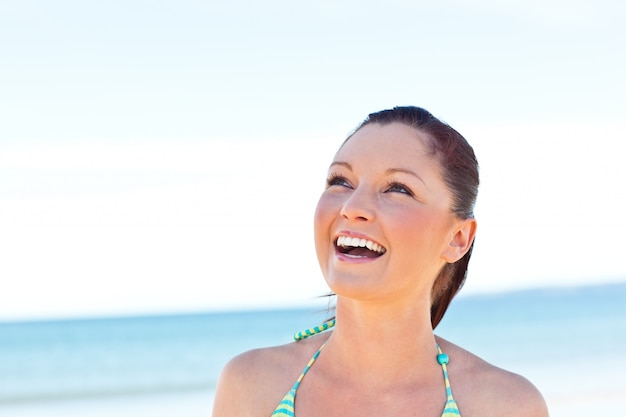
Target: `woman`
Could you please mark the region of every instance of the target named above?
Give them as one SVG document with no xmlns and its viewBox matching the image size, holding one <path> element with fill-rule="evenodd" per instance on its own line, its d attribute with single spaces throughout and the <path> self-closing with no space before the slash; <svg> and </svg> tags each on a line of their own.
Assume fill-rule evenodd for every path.
<svg viewBox="0 0 626 417">
<path fill-rule="evenodd" d="M 464 281 L 476 230 L 473 212 L 478 186 L 478 165 L 471 147 L 460 134 L 421 108 L 397 107 L 370 115 L 344 142 L 330 166 L 326 189 L 321 196 L 315 214 L 315 241 L 318 260 L 327 283 L 336 296 L 336 319 L 302 335 L 302 340 L 287 345 L 250 351 L 231 360 L 224 370 L 218 385 L 214 406 L 214 417 L 291 416 L 304 417 L 315 416 L 375 416 L 470 417 L 509 416 L 542 417 L 548 415 L 545 403 L 536 389 L 524 378 L 495 367 L 457 346 L 434 335 L 433 331 Z M 322 332 L 333 325 L 333 331 Z"/>
</svg>

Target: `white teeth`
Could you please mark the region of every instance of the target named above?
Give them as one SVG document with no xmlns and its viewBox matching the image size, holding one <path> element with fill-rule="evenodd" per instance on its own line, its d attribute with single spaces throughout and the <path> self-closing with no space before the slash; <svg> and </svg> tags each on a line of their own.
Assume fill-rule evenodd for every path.
<svg viewBox="0 0 626 417">
<path fill-rule="evenodd" d="M 344 247 L 365 247 L 370 250 L 383 254 L 386 250 L 377 243 L 365 239 L 359 238 L 355 238 L 347 236 L 339 236 L 337 240 L 337 245 Z"/>
</svg>

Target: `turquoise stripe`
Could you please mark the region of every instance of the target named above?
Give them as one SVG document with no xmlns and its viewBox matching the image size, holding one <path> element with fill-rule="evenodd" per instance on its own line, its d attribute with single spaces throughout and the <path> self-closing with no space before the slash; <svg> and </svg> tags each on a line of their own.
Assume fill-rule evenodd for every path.
<svg viewBox="0 0 626 417">
<path fill-rule="evenodd" d="M 298 341 L 314 335 L 322 332 L 331 328 L 335 326 L 335 319 L 330 321 L 323 324 L 294 334 L 294 340 Z"/>
<path fill-rule="evenodd" d="M 294 416 L 294 413 L 289 408 L 285 408 L 278 406 L 275 411 L 272 415 L 273 416 L 279 415 L 281 414 L 285 414 L 289 416 Z"/>
<path fill-rule="evenodd" d="M 279 406 L 285 406 L 283 405 L 293 406 L 293 397 L 291 398 L 286 398 L 282 400 L 279 404 Z"/>
<path fill-rule="evenodd" d="M 273 417 L 283 415 L 294 416 L 294 411 L 293 413 L 292 408 L 288 408 L 278 406 L 275 411 L 272 415 Z"/>
</svg>

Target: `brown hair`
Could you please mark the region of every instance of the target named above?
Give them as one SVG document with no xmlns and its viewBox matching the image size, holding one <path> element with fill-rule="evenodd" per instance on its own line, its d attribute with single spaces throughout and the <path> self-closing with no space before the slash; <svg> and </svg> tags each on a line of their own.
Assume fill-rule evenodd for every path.
<svg viewBox="0 0 626 417">
<path fill-rule="evenodd" d="M 404 106 L 372 113 L 349 135 L 346 141 L 361 128 L 369 124 L 376 124 L 385 125 L 396 122 L 412 127 L 426 135 L 432 147 L 432 152 L 438 159 L 441 166 L 443 179 L 453 196 L 451 212 L 462 219 L 474 218 L 473 212 L 478 190 L 479 182 L 478 163 L 472 148 L 463 136 L 450 126 L 435 117 L 425 109 L 412 106 Z M 433 329 L 437 326 L 443 317 L 451 301 L 465 282 L 469 262 L 474 244 L 472 243 L 469 250 L 461 259 L 454 263 L 445 265 L 437 277 L 432 289 L 431 316 L 431 322 Z"/>
</svg>

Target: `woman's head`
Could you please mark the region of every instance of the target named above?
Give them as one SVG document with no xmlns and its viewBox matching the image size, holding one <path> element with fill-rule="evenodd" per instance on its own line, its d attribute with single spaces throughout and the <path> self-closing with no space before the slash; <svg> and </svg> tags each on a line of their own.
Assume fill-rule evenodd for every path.
<svg viewBox="0 0 626 417">
<path fill-rule="evenodd" d="M 462 135 L 427 111 L 418 107 L 399 107 L 370 114 L 348 138 L 346 142 L 357 132 L 364 127 L 372 124 L 387 125 L 394 123 L 399 123 L 413 128 L 422 134 L 428 143 L 433 156 L 438 161 L 443 179 L 452 195 L 450 210 L 458 219 L 473 219 L 479 183 L 478 163 L 472 148 Z M 466 253 L 456 262 L 446 264 L 439 273 L 432 288 L 431 322 L 434 329 L 442 318 L 450 302 L 462 286 L 466 277 L 468 264 L 473 246 L 473 241 Z"/>
</svg>

